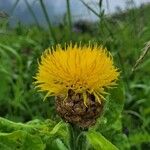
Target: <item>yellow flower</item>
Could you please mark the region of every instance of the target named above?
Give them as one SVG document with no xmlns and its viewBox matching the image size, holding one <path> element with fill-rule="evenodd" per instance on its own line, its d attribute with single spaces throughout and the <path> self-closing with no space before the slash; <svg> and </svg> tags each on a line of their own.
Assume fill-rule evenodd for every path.
<svg viewBox="0 0 150 150">
<path fill-rule="evenodd" d="M 86 105 L 87 93 L 93 94 L 97 101 L 101 103 L 101 100 L 104 99 L 103 94 L 105 94 L 105 88 L 111 87 L 115 85 L 119 75 L 118 69 L 114 66 L 112 57 L 110 53 L 106 49 L 101 46 L 100 47 L 96 45 L 93 47 L 89 45 L 87 46 L 81 46 L 69 44 L 64 49 L 59 45 L 56 46 L 56 52 L 53 47 L 52 50 L 50 48 L 46 50 L 41 57 L 41 61 L 38 67 L 38 71 L 35 78 L 36 87 L 37 87 L 42 91 L 46 91 L 47 93 L 45 97 L 50 96 L 56 96 L 65 95 L 67 99 L 68 90 L 72 90 L 76 93 L 83 93 L 84 104 Z"/>
</svg>

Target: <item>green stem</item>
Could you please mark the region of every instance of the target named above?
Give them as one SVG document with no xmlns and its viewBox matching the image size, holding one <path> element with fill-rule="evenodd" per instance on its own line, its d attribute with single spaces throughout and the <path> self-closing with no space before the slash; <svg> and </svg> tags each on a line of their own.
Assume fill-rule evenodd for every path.
<svg viewBox="0 0 150 150">
<path fill-rule="evenodd" d="M 16 0 L 13 6 L 10 11 L 10 14 L 14 14 L 13 13 L 17 6 L 20 0 Z"/>
<path fill-rule="evenodd" d="M 26 6 L 27 4 L 28 9 L 32 16 L 38 28 L 40 29 L 40 25 L 36 16 L 33 10 L 32 9 L 32 8 L 29 3 L 28 0 L 25 0 Z"/>
<path fill-rule="evenodd" d="M 52 25 L 50 20 L 45 6 L 43 2 L 43 0 L 40 0 L 41 7 L 45 16 L 46 22 L 47 20 L 48 27 L 50 31 L 52 38 L 55 44 L 56 44 L 56 39 L 55 34 L 53 30 Z"/>
<path fill-rule="evenodd" d="M 70 0 L 66 0 L 67 4 L 67 11 L 68 23 L 70 34 L 71 37 L 72 27 L 72 22 L 71 15 L 70 4 Z"/>
<path fill-rule="evenodd" d="M 70 143 L 70 150 L 84 150 L 85 148 L 84 149 L 85 143 L 84 130 L 72 124 L 69 124 L 69 128 L 70 138 L 69 145 Z"/>
</svg>

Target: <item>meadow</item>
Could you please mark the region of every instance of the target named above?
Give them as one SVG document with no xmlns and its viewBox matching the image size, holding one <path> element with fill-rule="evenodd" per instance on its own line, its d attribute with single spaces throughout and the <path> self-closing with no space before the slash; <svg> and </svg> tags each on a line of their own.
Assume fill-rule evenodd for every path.
<svg viewBox="0 0 150 150">
<path fill-rule="evenodd" d="M 28 26 L 19 23 L 13 28 L 10 27 L 8 17 L 0 17 L 0 150 L 15 150 L 24 149 L 28 150 L 35 149 L 41 150 L 48 149 L 56 150 L 79 149 L 113 150 L 117 149 L 124 150 L 146 150 L 150 149 L 150 70 L 150 56 L 149 52 L 150 46 L 150 4 L 143 5 L 138 8 L 127 9 L 126 11 L 119 11 L 111 15 L 105 15 L 104 10 L 99 2 L 100 12 L 98 13 L 85 3 L 83 4 L 94 14 L 99 17 L 99 21 L 93 23 L 85 20 L 74 23 L 71 14 L 69 0 L 67 0 L 67 14 L 61 25 L 53 26 L 42 1 L 40 0 L 42 9 L 45 15 L 45 19 L 47 20 L 48 28 L 43 28 L 35 24 Z M 87 133 L 87 139 L 86 144 L 81 144 L 78 148 L 74 146 L 73 141 L 70 140 L 70 136 L 68 126 L 57 114 L 55 108 L 55 97 L 48 97 L 43 103 L 44 94 L 37 92 L 33 84 L 38 65 L 38 60 L 45 49 L 49 47 L 55 47 L 58 43 L 63 46 L 71 41 L 72 44 L 79 43 L 86 46 L 89 42 L 93 45 L 96 43 L 105 47 L 112 53 L 115 63 L 121 73 L 117 87 L 111 90 L 103 116 L 99 118 L 95 126 L 91 127 Z M 32 7 L 29 7 L 34 20 L 36 20 Z"/>
</svg>

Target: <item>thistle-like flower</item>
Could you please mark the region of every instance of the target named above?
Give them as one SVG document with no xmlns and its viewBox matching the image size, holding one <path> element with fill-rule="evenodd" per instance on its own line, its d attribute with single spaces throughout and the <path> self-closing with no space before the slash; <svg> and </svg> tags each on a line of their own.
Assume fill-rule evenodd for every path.
<svg viewBox="0 0 150 150">
<path fill-rule="evenodd" d="M 100 47 L 96 45 L 92 47 L 90 44 L 87 46 L 81 46 L 69 44 L 64 49 L 59 45 L 56 46 L 56 52 L 54 48 L 45 50 L 45 51 L 41 57 L 41 60 L 38 67 L 38 71 L 35 78 L 36 79 L 35 83 L 39 90 L 47 92 L 45 98 L 49 96 L 55 96 L 56 109 L 59 115 L 66 121 L 75 124 L 80 127 L 84 128 L 88 128 L 90 126 L 95 124 L 96 120 L 100 115 L 103 108 L 104 100 L 104 94 L 106 94 L 105 89 L 116 85 L 116 80 L 118 79 L 119 73 L 117 68 L 115 68 L 111 54 L 104 48 L 101 45 Z"/>
</svg>

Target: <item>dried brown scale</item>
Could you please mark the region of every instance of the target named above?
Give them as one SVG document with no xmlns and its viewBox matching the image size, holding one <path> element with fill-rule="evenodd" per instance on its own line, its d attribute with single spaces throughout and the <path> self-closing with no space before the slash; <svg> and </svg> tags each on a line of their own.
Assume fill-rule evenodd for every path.
<svg viewBox="0 0 150 150">
<path fill-rule="evenodd" d="M 71 90 L 70 89 L 68 93 L 68 97 L 64 102 L 64 97 L 62 96 L 57 96 L 55 102 L 56 100 L 56 110 L 61 117 L 67 122 L 71 123 L 83 128 L 87 128 L 95 124 L 96 122 L 96 120 L 100 115 L 102 111 L 103 107 L 103 103 L 100 104 L 99 102 L 95 101 L 95 99 L 94 95 L 87 93 L 87 108 L 84 104 L 83 97 L 81 93 L 76 94 Z"/>
</svg>

